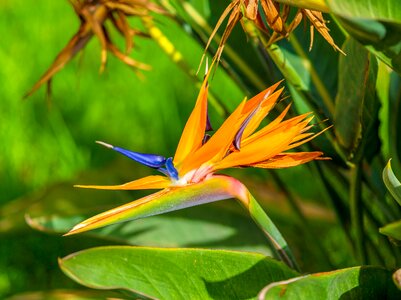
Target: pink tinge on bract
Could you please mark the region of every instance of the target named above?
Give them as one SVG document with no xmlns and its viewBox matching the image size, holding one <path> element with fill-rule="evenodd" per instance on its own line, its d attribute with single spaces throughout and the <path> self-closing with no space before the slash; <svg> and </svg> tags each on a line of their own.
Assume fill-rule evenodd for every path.
<svg viewBox="0 0 401 300">
<path fill-rule="evenodd" d="M 208 203 L 231 198 L 237 198 L 246 205 L 248 201 L 249 193 L 245 186 L 240 182 L 232 177 L 221 175 L 216 175 L 208 178 L 198 183 L 190 184 L 182 186 L 173 186 L 158 192 L 94 216 L 78 224 L 69 232 L 65 235 L 75 234 L 102 227 L 108 225 L 164 213 L 185 208 Z"/>
</svg>

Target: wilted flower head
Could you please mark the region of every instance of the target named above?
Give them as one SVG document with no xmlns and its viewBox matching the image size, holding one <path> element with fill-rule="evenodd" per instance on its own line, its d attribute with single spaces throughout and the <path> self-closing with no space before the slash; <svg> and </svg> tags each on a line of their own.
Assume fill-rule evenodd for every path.
<svg viewBox="0 0 401 300">
<path fill-rule="evenodd" d="M 69 1 L 80 21 L 80 26 L 77 32 L 57 56 L 53 63 L 45 73 L 26 95 L 26 97 L 32 94 L 43 84 L 48 83 L 49 90 L 52 77 L 66 65 L 77 53 L 81 51 L 94 36 L 99 40 L 101 47 L 101 64 L 100 71 L 103 72 L 107 59 L 107 53 L 110 52 L 127 65 L 136 69 L 149 70 L 150 66 L 137 61 L 128 56 L 134 46 L 133 39 L 136 36 L 140 36 L 147 37 L 147 34 L 131 27 L 127 19 L 128 17 L 149 18 L 151 12 L 163 14 L 166 13 L 161 7 L 149 0 L 69 0 Z M 124 37 L 126 46 L 125 53 L 118 48 L 112 41 L 106 24 L 107 20 Z"/>
<path fill-rule="evenodd" d="M 287 152 L 290 150 L 311 140 L 323 131 L 316 133 L 307 132 L 314 126 L 309 124 L 313 118 L 310 112 L 284 121 L 290 105 L 276 118 L 268 124 L 259 128 L 262 122 L 280 98 L 283 88 L 278 89 L 280 82 L 265 90 L 247 101 L 242 101 L 239 105 L 214 134 L 209 136 L 206 132 L 211 130 L 207 110 L 207 100 L 208 90 L 207 75 L 200 91 L 195 107 L 190 116 L 184 129 L 174 156 L 167 158 L 159 155 L 138 153 L 101 142 L 97 142 L 138 162 L 161 172 L 167 176 L 155 175 L 145 177 L 122 185 L 108 186 L 78 186 L 87 188 L 121 190 L 162 189 L 161 191 L 95 216 L 75 226 L 68 234 L 73 234 L 104 226 L 109 224 L 157 214 L 214 201 L 231 198 L 238 198 L 245 206 L 249 205 L 249 192 L 243 184 L 234 178 L 216 173 L 227 168 L 237 167 L 284 168 L 296 166 L 317 159 L 325 159 L 322 152 Z"/>
<path fill-rule="evenodd" d="M 269 44 L 276 42 L 281 39 L 288 37 L 290 33 L 294 31 L 303 19 L 307 19 L 311 23 L 310 28 L 311 36 L 310 49 L 313 44 L 314 29 L 316 29 L 333 48 L 343 53 L 341 49 L 336 45 L 333 39 L 330 35 L 325 19 L 320 11 L 298 8 L 292 20 L 289 20 L 291 6 L 285 4 L 279 3 L 273 0 L 232 0 L 219 19 L 208 41 L 206 48 L 208 48 L 213 38 L 224 21 L 228 17 L 227 25 L 221 38 L 218 49 L 215 56 L 219 60 L 225 44 L 235 25 L 239 22 L 243 22 L 244 18 L 253 22 L 262 31 L 270 35 Z"/>
</svg>

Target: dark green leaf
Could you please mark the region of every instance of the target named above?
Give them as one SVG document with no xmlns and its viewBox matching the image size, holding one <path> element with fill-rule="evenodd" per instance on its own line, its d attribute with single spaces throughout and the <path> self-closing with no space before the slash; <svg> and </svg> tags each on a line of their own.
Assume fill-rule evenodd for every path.
<svg viewBox="0 0 401 300">
<path fill-rule="evenodd" d="M 379 103 L 376 94 L 375 90 L 377 71 L 377 63 L 374 57 L 361 45 L 351 38 L 346 41 L 342 48 L 347 56 L 340 57 L 338 91 L 336 99 L 335 114 L 335 132 L 339 143 L 346 151 L 348 155 L 348 159 L 352 161 L 361 159 L 362 157 L 370 159 L 377 152 L 379 145 L 379 141 L 377 128 Z"/>
<path fill-rule="evenodd" d="M 74 280 L 86 286 L 99 289 L 111 289 L 120 288 L 162 299 L 251 299 L 256 297 L 258 292 L 267 284 L 297 276 L 296 272 L 290 269 L 282 263 L 257 253 L 237 252 L 217 250 L 183 249 L 168 249 L 137 247 L 105 247 L 95 248 L 76 253 L 60 260 L 60 265 L 63 271 Z"/>
<path fill-rule="evenodd" d="M 362 266 L 322 273 L 313 274 L 291 279 L 287 281 L 273 283 L 266 287 L 260 294 L 260 299 L 297 299 L 301 300 L 320 299 L 354 299 L 396 299 L 401 296 L 400 292 L 396 290 L 395 286 L 391 280 L 391 273 L 381 267 Z"/>
</svg>

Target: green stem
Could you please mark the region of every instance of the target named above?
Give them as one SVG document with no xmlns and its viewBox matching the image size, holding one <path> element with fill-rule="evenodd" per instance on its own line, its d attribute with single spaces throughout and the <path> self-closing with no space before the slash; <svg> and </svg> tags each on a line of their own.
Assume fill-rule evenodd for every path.
<svg viewBox="0 0 401 300">
<path fill-rule="evenodd" d="M 156 42 L 159 46 L 170 58 L 176 65 L 180 68 L 192 79 L 197 83 L 201 85 L 201 80 L 196 76 L 196 72 L 190 67 L 182 54 L 176 49 L 171 41 L 164 35 L 160 29 L 155 26 L 151 18 L 143 18 L 142 20 L 144 25 L 148 30 L 149 34 Z M 220 116 L 225 117 L 228 115 L 228 110 L 222 102 L 209 90 L 209 97 L 210 103 L 215 109 Z"/>
<path fill-rule="evenodd" d="M 308 58 L 304 50 L 300 44 L 296 36 L 293 34 L 289 40 L 295 51 L 302 59 L 304 68 L 308 71 L 315 86 L 317 91 L 331 116 L 334 116 L 335 111 L 334 102 L 324 83 L 323 83 L 314 66 Z"/>
<path fill-rule="evenodd" d="M 299 267 L 287 243 L 282 235 L 271 219 L 268 216 L 253 196 L 249 193 L 249 202 L 246 207 L 250 215 L 256 223 L 262 230 L 268 238 L 276 252 L 277 256 L 290 267 L 298 271 L 300 271 Z M 241 203 L 245 205 L 242 201 Z"/>
<path fill-rule="evenodd" d="M 277 2 L 288 5 L 305 9 L 321 11 L 326 13 L 330 12 L 330 8 L 329 8 L 324 0 L 275 0 L 275 2 Z"/>
<path fill-rule="evenodd" d="M 326 250 L 323 246 L 320 239 L 316 239 L 316 234 L 315 236 L 314 231 L 310 225 L 309 220 L 305 216 L 293 195 L 287 188 L 284 183 L 278 175 L 273 171 L 269 172 L 281 191 L 283 191 L 290 206 L 300 221 L 302 226 L 301 227 L 306 235 L 316 248 L 317 253 L 320 257 L 316 259 L 326 260 L 330 267 L 333 267 L 330 257 Z"/>
<path fill-rule="evenodd" d="M 355 249 L 357 257 L 361 264 L 367 264 L 367 256 L 366 249 L 364 246 L 364 239 L 363 216 L 361 188 L 362 187 L 361 176 L 361 168 L 360 164 L 351 166 L 350 183 L 350 205 L 351 225 L 353 229 L 355 237 Z"/>
<path fill-rule="evenodd" d="M 246 78 L 253 83 L 258 90 L 262 90 L 265 89 L 266 85 L 262 79 L 250 68 L 246 61 L 241 58 L 227 43 L 224 47 L 224 52 L 226 57 L 229 58 L 242 74 Z M 180 1 L 181 4 L 186 13 L 187 13 L 193 22 L 205 32 L 208 37 L 213 32 L 213 28 L 209 26 L 208 23 L 188 1 Z M 220 37 L 216 34 L 214 39 L 218 43 L 221 41 Z"/>
<path fill-rule="evenodd" d="M 281 50 L 276 44 L 268 45 L 266 40 L 261 36 L 259 36 L 262 43 L 266 48 L 266 50 L 273 61 L 279 69 L 288 82 L 288 83 L 292 85 L 299 94 L 306 104 L 313 110 L 318 111 L 320 108 L 316 106 L 315 102 L 312 96 L 308 90 L 308 88 L 295 69 L 286 58 L 284 54 Z M 329 141 L 343 161 L 347 161 L 346 155 L 342 149 L 338 144 L 332 132 L 330 131 L 326 131 L 325 136 Z M 323 124 L 319 125 L 323 127 Z"/>
</svg>

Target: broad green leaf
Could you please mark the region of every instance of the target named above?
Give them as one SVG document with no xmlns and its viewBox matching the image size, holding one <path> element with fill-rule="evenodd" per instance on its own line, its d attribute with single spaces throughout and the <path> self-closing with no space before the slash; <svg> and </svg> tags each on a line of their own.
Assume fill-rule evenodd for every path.
<svg viewBox="0 0 401 300">
<path fill-rule="evenodd" d="M 164 249 L 156 248 L 115 246 L 94 248 L 73 254 L 60 260 L 60 266 L 66 275 L 79 283 L 92 288 L 103 289 L 124 289 L 137 292 L 154 298 L 167 299 L 254 299 L 263 286 L 272 282 L 283 280 L 296 276 L 296 272 L 290 269 L 282 263 L 275 260 L 256 253 L 239 252 L 216 250 L 184 249 Z"/>
<path fill-rule="evenodd" d="M 190 208 L 166 214 L 124 223 L 113 225 L 89 232 L 87 235 L 115 241 L 121 243 L 133 245 L 164 247 L 210 247 L 222 249 L 254 251 L 265 254 L 271 254 L 270 250 L 265 237 L 248 216 L 233 210 L 228 206 L 220 203 L 214 203 L 208 205 Z M 27 218 L 30 226 L 41 231 L 61 234 L 66 232 L 76 224 L 86 219 L 88 215 L 79 214 L 75 216 L 47 216 Z"/>
<path fill-rule="evenodd" d="M 375 90 L 377 71 L 377 62 L 373 56 L 361 45 L 350 37 L 344 44 L 342 48 L 347 56 L 340 57 L 338 91 L 336 98 L 334 128 L 339 144 L 346 150 L 349 160 L 357 160 L 362 157 L 367 158 L 371 158 L 377 151 L 380 143 L 377 130 L 378 114 L 379 103 L 376 96 Z M 358 153 L 360 157 L 355 157 Z"/>
<path fill-rule="evenodd" d="M 401 204 L 401 184 L 393 172 L 391 166 L 391 161 L 390 159 L 383 171 L 383 180 L 388 190 L 394 198 L 398 203 L 400 206 Z"/>
<path fill-rule="evenodd" d="M 394 222 L 386 225 L 386 226 L 379 228 L 380 233 L 395 239 L 401 241 L 401 220 Z"/>
<path fill-rule="evenodd" d="M 386 1 L 374 0 L 361 1 L 357 0 L 326 0 L 332 12 L 340 17 L 339 20 L 348 33 L 360 42 L 368 47 L 369 50 L 399 73 L 401 73 L 401 12 L 399 0 L 390 0 Z"/>
<path fill-rule="evenodd" d="M 318 273 L 299 277 L 284 281 L 271 284 L 260 292 L 259 299 L 300 299 L 298 300 L 321 299 L 331 300 L 340 299 L 399 299 L 396 297 L 401 297 L 401 293 L 396 288 L 391 279 L 391 273 L 383 268 L 368 266 L 362 266 L 322 273 Z"/>
<path fill-rule="evenodd" d="M 326 0 L 326 2 L 330 8 L 331 12 L 344 17 L 353 18 L 370 19 L 379 20 L 398 23 L 401 24 L 401 11 L 400 4 L 399 0 L 388 0 L 384 1 L 378 0 L 366 0 L 362 1 L 358 0 Z"/>
</svg>

